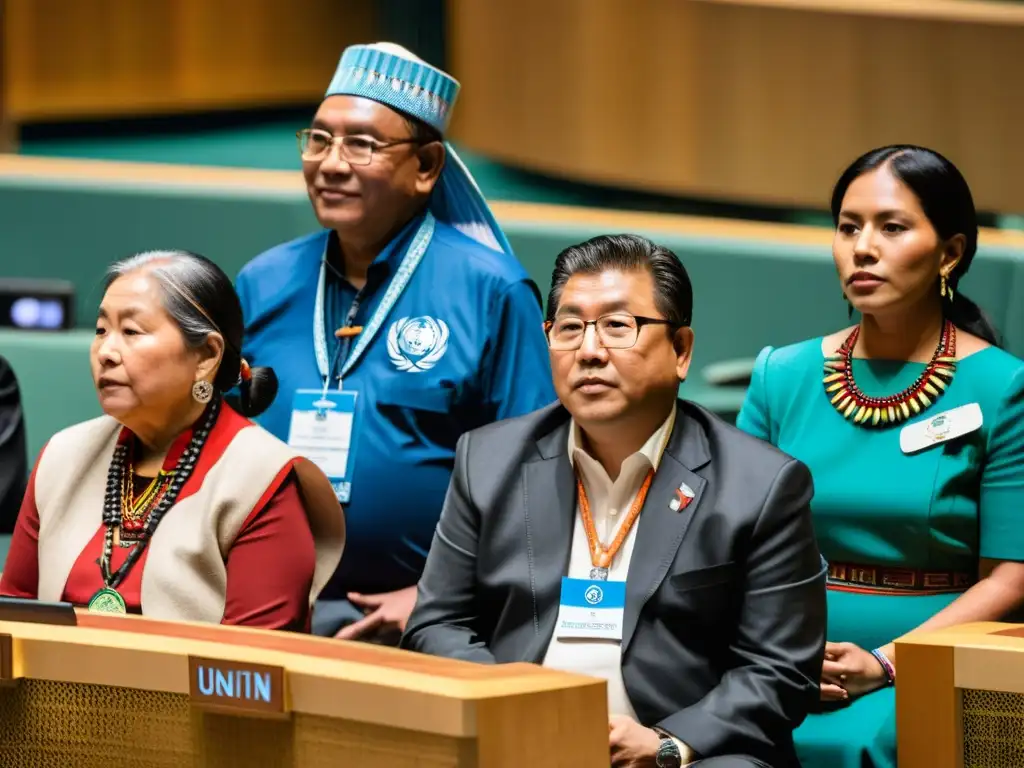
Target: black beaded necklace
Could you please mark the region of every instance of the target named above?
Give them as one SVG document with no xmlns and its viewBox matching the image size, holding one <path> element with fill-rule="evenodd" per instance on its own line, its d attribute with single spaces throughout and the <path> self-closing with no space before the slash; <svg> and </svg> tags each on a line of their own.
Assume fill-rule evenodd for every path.
<svg viewBox="0 0 1024 768">
<path fill-rule="evenodd" d="M 199 426 L 194 430 L 189 444 L 178 459 L 169 485 L 149 515 L 138 538 L 121 567 L 112 573 L 111 568 L 115 531 L 121 526 L 125 487 L 123 483 L 130 444 L 122 443 L 116 447 L 108 472 L 108 478 L 103 510 L 103 522 L 106 528 L 102 553 L 99 564 L 105 586 L 94 595 L 89 604 L 90 610 L 111 613 L 126 613 L 126 604 L 116 589 L 122 582 L 143 552 L 161 520 L 174 504 L 184 485 L 194 470 L 201 450 L 217 418 L 220 407 L 220 397 L 215 397 L 210 403 Z M 132 493 L 130 482 L 127 492 Z"/>
</svg>

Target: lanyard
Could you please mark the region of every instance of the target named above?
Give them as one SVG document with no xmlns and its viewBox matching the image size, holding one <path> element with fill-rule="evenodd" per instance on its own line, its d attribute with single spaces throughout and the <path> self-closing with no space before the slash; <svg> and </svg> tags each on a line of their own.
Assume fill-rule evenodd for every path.
<svg viewBox="0 0 1024 768">
<path fill-rule="evenodd" d="M 591 555 L 592 564 L 599 572 L 591 576 L 605 580 L 614 559 L 634 525 L 642 509 L 655 474 L 653 467 L 648 472 L 630 507 L 628 514 L 620 525 L 618 531 L 611 544 L 607 547 L 603 546 L 597 534 L 595 524 L 581 473 L 577 472 L 577 489 L 579 510 Z"/>
<path fill-rule="evenodd" d="M 341 360 L 342 366 L 338 376 L 340 390 L 342 380 L 355 365 L 367 348 L 407 285 L 421 260 L 432 238 L 435 222 L 434 216 L 427 212 L 373 316 L 359 336 L 355 347 L 351 349 L 351 339 L 347 338 L 340 344 L 334 360 L 329 360 L 324 302 L 326 259 L 326 248 L 320 267 L 314 310 L 314 345 L 319 372 L 324 381 L 325 392 L 328 387 L 331 376 Z M 346 326 L 352 326 L 360 304 L 357 300 L 350 308 L 346 321 Z"/>
</svg>

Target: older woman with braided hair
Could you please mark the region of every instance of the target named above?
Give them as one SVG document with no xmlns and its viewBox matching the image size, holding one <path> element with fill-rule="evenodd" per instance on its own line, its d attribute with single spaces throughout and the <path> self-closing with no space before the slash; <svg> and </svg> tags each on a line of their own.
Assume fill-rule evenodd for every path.
<svg viewBox="0 0 1024 768">
<path fill-rule="evenodd" d="M 240 303 L 226 274 L 204 257 L 176 250 L 140 254 L 111 266 L 91 350 L 92 375 L 105 416 L 70 427 L 54 436 L 43 450 L 29 480 L 0 587 L 3 596 L 67 602 L 97 611 L 140 614 L 163 619 L 200 621 L 306 631 L 313 602 L 339 562 L 344 541 L 344 516 L 328 480 L 316 467 L 248 419 L 267 408 L 278 389 L 272 369 L 250 368 L 240 355 L 243 324 Z M 223 395 L 237 388 L 238 395 L 230 405 Z"/>
</svg>

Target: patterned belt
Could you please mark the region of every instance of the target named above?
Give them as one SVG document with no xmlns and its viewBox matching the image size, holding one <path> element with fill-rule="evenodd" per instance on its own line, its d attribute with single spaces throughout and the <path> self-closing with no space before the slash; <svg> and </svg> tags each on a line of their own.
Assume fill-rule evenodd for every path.
<svg viewBox="0 0 1024 768">
<path fill-rule="evenodd" d="M 828 570 L 828 588 L 845 591 L 894 594 L 947 593 L 964 591 L 975 583 L 977 577 L 973 574 L 962 572 L 867 566 L 845 563 L 830 563 Z"/>
</svg>

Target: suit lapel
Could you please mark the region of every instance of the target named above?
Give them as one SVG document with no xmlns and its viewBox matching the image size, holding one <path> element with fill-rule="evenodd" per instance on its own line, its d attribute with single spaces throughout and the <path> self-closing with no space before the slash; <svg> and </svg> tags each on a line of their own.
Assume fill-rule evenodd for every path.
<svg viewBox="0 0 1024 768">
<path fill-rule="evenodd" d="M 561 579 L 567 573 L 576 511 L 576 484 L 567 452 L 568 422 L 537 441 L 540 458 L 525 464 L 523 471 L 523 497 L 526 525 L 527 562 L 533 601 L 534 636 L 524 658 L 539 663 L 543 658 L 553 631 L 560 599 Z"/>
<path fill-rule="evenodd" d="M 646 603 L 662 583 L 676 555 L 694 516 L 699 513 L 706 481 L 694 471 L 706 465 L 710 459 L 705 432 L 700 424 L 688 416 L 680 402 L 672 436 L 663 455 L 640 516 L 632 557 L 627 577 L 626 600 L 623 623 L 622 653 L 625 653 L 636 629 L 640 613 Z M 682 482 L 694 492 L 693 500 L 681 510 L 675 511 L 670 507 Z"/>
</svg>

